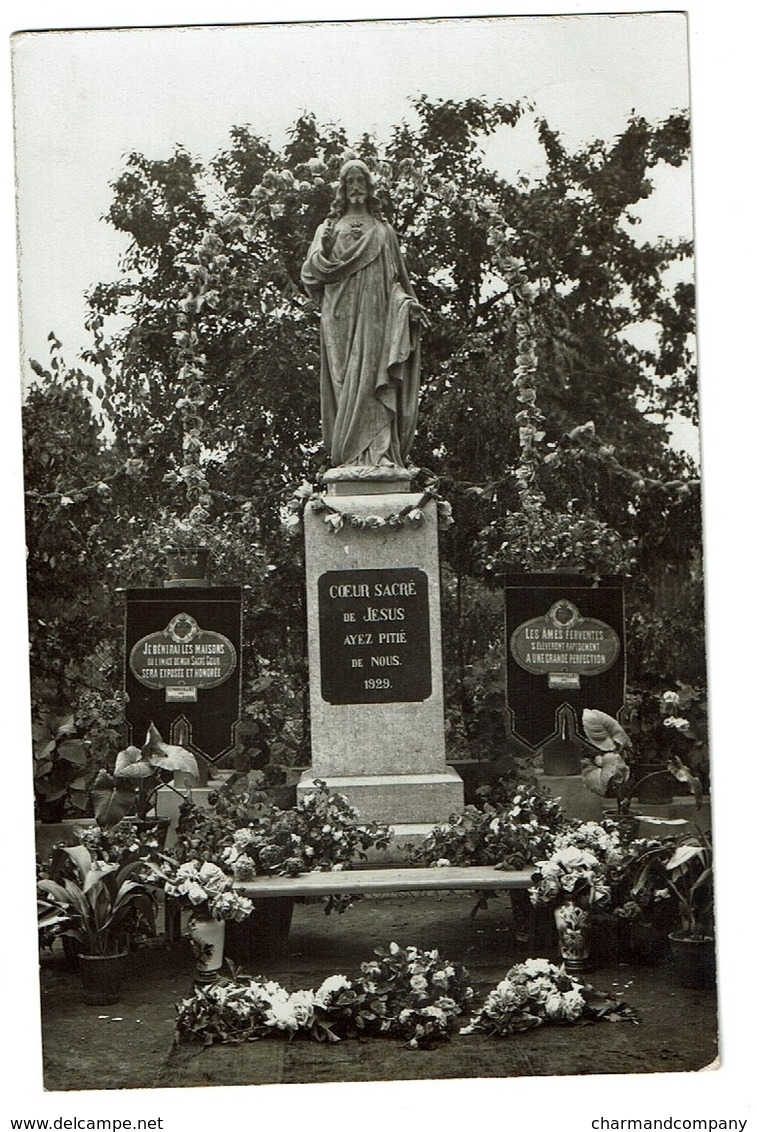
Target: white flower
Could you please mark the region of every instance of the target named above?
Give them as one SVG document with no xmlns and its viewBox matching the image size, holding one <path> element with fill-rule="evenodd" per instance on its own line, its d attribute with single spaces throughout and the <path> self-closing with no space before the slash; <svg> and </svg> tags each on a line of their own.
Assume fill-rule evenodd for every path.
<svg viewBox="0 0 757 1132">
<path fill-rule="evenodd" d="M 331 997 L 351 988 L 351 983 L 344 975 L 333 975 L 325 979 L 315 994 L 315 1001 L 322 1006 L 326 1006 Z"/>
<path fill-rule="evenodd" d="M 661 697 L 662 702 L 668 705 L 679 707 L 680 702 L 680 698 L 677 692 L 670 690 L 663 693 Z"/>
<path fill-rule="evenodd" d="M 294 498 L 301 500 L 306 500 L 313 494 L 314 490 L 313 485 L 306 481 L 303 481 L 301 485 L 294 491 Z"/>
<path fill-rule="evenodd" d="M 564 1016 L 567 1021 L 575 1021 L 583 1012 L 585 1004 L 584 998 L 578 989 L 573 989 L 563 993 Z"/>
<path fill-rule="evenodd" d="M 553 975 L 557 973 L 557 970 L 549 960 L 541 958 L 535 959 L 528 959 L 523 962 L 522 967 L 528 977 L 533 978 L 545 975 Z"/>
<path fill-rule="evenodd" d="M 313 990 L 300 990 L 292 993 L 289 997 L 289 1007 L 296 1021 L 298 1028 L 303 1029 L 311 1026 L 314 1018 L 314 1012 L 315 996 Z"/>
</svg>

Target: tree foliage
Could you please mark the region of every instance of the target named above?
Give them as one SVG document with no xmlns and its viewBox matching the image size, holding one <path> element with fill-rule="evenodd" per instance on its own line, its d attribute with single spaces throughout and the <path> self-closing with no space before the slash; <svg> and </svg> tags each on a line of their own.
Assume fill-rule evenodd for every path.
<svg viewBox="0 0 757 1132">
<path fill-rule="evenodd" d="M 416 288 L 433 324 L 424 337 L 420 424 L 413 460 L 436 477 L 454 507 L 455 525 L 443 538 L 448 686 L 466 715 L 465 676 L 497 641 L 501 627 L 488 596 L 504 569 L 575 565 L 594 573 L 628 573 L 630 605 L 641 626 L 648 625 L 660 586 L 675 579 L 695 636 L 701 630 L 696 577 L 700 536 L 697 471 L 691 459 L 669 447 L 667 425 L 675 413 L 696 421 L 693 291 L 687 241 L 644 241 L 635 208 L 652 193 L 655 167 L 686 162 L 689 125 L 680 112 L 654 124 L 632 115 L 622 135 L 569 151 L 556 131 L 524 105 L 418 98 L 413 106 L 417 124 L 397 126 L 384 145 L 301 115 L 279 151 L 245 125 L 232 129 L 227 147 L 205 168 L 180 148 L 162 161 L 132 153 L 116 182 L 106 221 L 129 239 L 119 278 L 92 287 L 84 371 L 40 367 L 26 407 L 33 669 L 71 681 L 113 644 L 120 613 L 114 587 L 158 582 L 161 549 L 183 533 L 214 547 L 217 581 L 247 584 L 247 703 L 257 754 L 306 711 L 301 549 L 282 534 L 278 510 L 294 485 L 327 467 L 320 436 L 318 311 L 299 285 L 299 270 L 314 230 L 329 208 L 340 165 L 349 154 L 369 162 L 388 218 L 398 232 Z M 508 180 L 487 163 L 484 141 L 505 138 L 516 128 L 536 132 L 545 167 L 539 178 Z M 675 644 L 661 659 L 659 634 L 655 641 L 657 675 L 692 679 Z M 641 631 L 637 669 L 649 669 Z"/>
</svg>

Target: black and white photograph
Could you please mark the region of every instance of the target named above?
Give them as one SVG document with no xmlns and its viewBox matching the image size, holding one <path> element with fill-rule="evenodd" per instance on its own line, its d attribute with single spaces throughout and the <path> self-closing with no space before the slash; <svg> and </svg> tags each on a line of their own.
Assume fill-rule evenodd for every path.
<svg viewBox="0 0 757 1132">
<path fill-rule="evenodd" d="M 738 242 L 744 180 L 703 147 L 725 102 L 696 76 L 704 41 L 693 11 L 363 12 L 171 19 L 16 20 L 9 32 L 16 283 L 6 398 L 11 709 L 13 784 L 6 835 L 13 899 L 5 963 L 27 1074 L 12 1095 L 11 1127 L 193 1128 L 232 1104 L 279 1122 L 304 1101 L 331 1127 L 351 1123 L 455 1126 L 491 1109 L 535 1127 L 745 1129 L 750 1109 L 737 1086 L 747 1038 L 739 1029 L 750 960 L 748 827 L 750 625 L 749 479 L 728 462 L 748 456 L 753 384 L 727 321 L 707 323 L 710 295 L 745 313 L 745 279 L 707 258 Z"/>
</svg>

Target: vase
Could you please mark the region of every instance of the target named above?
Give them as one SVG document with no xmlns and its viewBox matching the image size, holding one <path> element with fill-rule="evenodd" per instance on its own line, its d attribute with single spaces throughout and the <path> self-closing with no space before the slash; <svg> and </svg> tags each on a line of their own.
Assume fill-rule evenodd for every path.
<svg viewBox="0 0 757 1132">
<path fill-rule="evenodd" d="M 566 896 L 554 909 L 554 915 L 558 936 L 560 952 L 567 972 L 577 972 L 586 970 L 588 965 L 591 924 L 591 912 L 589 907 L 575 899 Z"/>
<path fill-rule="evenodd" d="M 163 583 L 163 588 L 189 588 L 206 587 L 210 584 L 208 578 L 210 551 L 207 547 L 198 546 L 185 548 L 169 547 L 164 552 L 166 561 L 167 577 Z"/>
<path fill-rule="evenodd" d="M 193 912 L 189 917 L 188 930 L 196 965 L 196 982 L 209 983 L 214 981 L 223 965 L 226 922 Z"/>
<path fill-rule="evenodd" d="M 100 955 L 78 954 L 78 969 L 81 979 L 84 1002 L 93 1005 L 108 1005 L 119 1001 L 123 980 L 129 960 L 129 952 L 125 951 L 114 955 Z"/>
<path fill-rule="evenodd" d="M 674 982 L 680 987 L 702 989 L 713 989 L 716 984 L 716 967 L 715 942 L 713 938 L 698 939 L 692 938 L 681 931 L 670 932 L 668 938 L 672 955 L 672 971 Z"/>
</svg>

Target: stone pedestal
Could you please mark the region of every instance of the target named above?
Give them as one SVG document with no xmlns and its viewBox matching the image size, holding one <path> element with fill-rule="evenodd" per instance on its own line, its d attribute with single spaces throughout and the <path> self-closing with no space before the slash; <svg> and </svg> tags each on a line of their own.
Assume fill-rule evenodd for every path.
<svg viewBox="0 0 757 1132">
<path fill-rule="evenodd" d="M 323 519 L 332 512 L 314 513 L 309 504 L 305 512 L 305 539 L 309 653 L 312 767 L 300 780 L 298 797 L 312 789 L 314 779 L 322 779 L 346 797 L 365 821 L 377 820 L 391 825 L 437 823 L 463 806 L 463 785 L 458 773 L 445 765 L 437 519 L 433 500 L 422 509 L 418 522 L 390 525 L 403 509 L 417 507 L 421 495 L 400 491 L 390 494 L 331 494 L 328 502 L 343 516 L 354 515 L 368 524 L 362 530 L 345 518 L 339 530 Z"/>
</svg>

